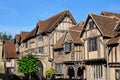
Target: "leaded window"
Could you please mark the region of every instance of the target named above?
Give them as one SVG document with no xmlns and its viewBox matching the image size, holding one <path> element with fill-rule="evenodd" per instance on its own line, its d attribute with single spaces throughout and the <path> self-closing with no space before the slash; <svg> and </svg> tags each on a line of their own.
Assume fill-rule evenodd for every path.
<svg viewBox="0 0 120 80">
<path fill-rule="evenodd" d="M 91 79 L 102 79 L 103 77 L 103 66 L 101 65 L 91 65 Z"/>
<path fill-rule="evenodd" d="M 71 43 L 67 43 L 67 41 L 64 45 L 64 52 L 70 52 L 71 50 Z"/>
<path fill-rule="evenodd" d="M 39 47 L 39 53 L 43 53 L 44 49 L 43 47 Z"/>
<path fill-rule="evenodd" d="M 116 78 L 116 80 L 120 80 L 120 70 L 117 69 L 115 72 Z"/>
<path fill-rule="evenodd" d="M 94 38 L 90 38 L 88 41 L 89 45 L 88 43 L 89 47 L 89 51 L 96 51 L 97 49 L 97 38 L 96 37 Z"/>
<path fill-rule="evenodd" d="M 43 36 L 41 34 L 39 35 L 38 36 L 38 40 L 42 40 Z"/>
<path fill-rule="evenodd" d="M 89 21 L 89 28 L 92 29 L 94 28 L 94 24 L 92 20 L 90 23 Z"/>
<path fill-rule="evenodd" d="M 63 64 L 61 63 L 56 63 L 56 73 L 59 74 L 63 74 Z"/>
</svg>

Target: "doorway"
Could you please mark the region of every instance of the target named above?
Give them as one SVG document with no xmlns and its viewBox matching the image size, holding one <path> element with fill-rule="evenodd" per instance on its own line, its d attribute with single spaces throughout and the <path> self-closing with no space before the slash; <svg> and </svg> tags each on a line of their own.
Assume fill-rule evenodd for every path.
<svg viewBox="0 0 120 80">
<path fill-rule="evenodd" d="M 69 78 L 75 77 L 75 73 L 74 68 L 70 66 L 67 71 L 68 71 L 67 76 L 68 74 Z"/>
</svg>

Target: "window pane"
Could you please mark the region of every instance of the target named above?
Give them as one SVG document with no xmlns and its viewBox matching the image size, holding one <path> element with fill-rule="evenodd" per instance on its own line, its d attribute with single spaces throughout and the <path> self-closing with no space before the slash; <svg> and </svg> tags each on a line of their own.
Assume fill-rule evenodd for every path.
<svg viewBox="0 0 120 80">
<path fill-rule="evenodd" d="M 90 38 L 89 41 L 89 51 L 93 51 L 97 50 L 97 38 Z"/>
<path fill-rule="evenodd" d="M 71 43 L 65 43 L 64 51 L 66 52 L 70 52 L 71 50 Z"/>
<path fill-rule="evenodd" d="M 120 80 L 120 70 L 116 70 L 116 80 Z"/>
<path fill-rule="evenodd" d="M 25 45 L 26 49 L 28 47 L 28 43 L 26 41 Z"/>
<path fill-rule="evenodd" d="M 59 63 L 57 64 L 56 65 L 56 73 L 58 74 L 62 74 L 62 70 L 63 64 Z"/>
<path fill-rule="evenodd" d="M 90 29 L 92 29 L 94 28 L 94 23 L 92 21 L 89 23 Z"/>
<path fill-rule="evenodd" d="M 92 72 L 91 70 L 92 78 L 95 79 L 102 79 L 103 77 L 103 70 L 102 65 L 94 65 L 90 66 L 92 67 Z"/>
<path fill-rule="evenodd" d="M 63 53 L 63 49 L 62 49 L 59 51 L 58 52 L 59 55 L 63 55 L 64 51 Z"/>
<path fill-rule="evenodd" d="M 39 50 L 40 53 L 43 53 L 43 47 L 40 47 Z"/>
<path fill-rule="evenodd" d="M 38 40 L 42 40 L 42 35 L 39 35 L 38 38 Z"/>
</svg>

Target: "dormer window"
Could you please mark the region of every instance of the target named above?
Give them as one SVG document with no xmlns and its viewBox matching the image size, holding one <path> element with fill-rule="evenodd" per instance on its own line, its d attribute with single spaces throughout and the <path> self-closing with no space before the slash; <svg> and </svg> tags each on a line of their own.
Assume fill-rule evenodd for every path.
<svg viewBox="0 0 120 80">
<path fill-rule="evenodd" d="M 93 29 L 94 28 L 94 24 L 93 21 L 90 21 L 89 24 L 89 29 Z"/>
<path fill-rule="evenodd" d="M 66 42 L 64 45 L 64 52 L 67 53 L 71 51 L 71 43 Z"/>
<path fill-rule="evenodd" d="M 39 36 L 38 34 L 38 40 L 42 40 L 43 35 L 42 37 L 41 33 Z"/>
</svg>

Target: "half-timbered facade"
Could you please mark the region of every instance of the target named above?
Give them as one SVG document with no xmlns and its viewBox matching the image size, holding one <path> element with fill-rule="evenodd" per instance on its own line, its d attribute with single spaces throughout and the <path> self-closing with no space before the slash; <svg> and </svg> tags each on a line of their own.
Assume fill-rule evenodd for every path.
<svg viewBox="0 0 120 80">
<path fill-rule="evenodd" d="M 56 43 L 61 37 L 62 36 L 65 34 L 68 29 L 69 28 L 76 24 L 76 22 L 69 11 L 67 10 L 65 11 L 64 11 L 49 18 L 43 21 L 38 21 L 35 28 L 27 35 L 27 37 L 20 42 L 19 51 L 21 56 L 25 56 L 27 54 L 32 53 L 32 54 L 37 56 L 38 57 L 40 62 L 40 66 L 38 67 L 40 67 L 38 75 L 41 76 L 45 76 L 45 73 L 46 69 L 52 67 L 53 63 L 54 63 L 53 60 L 53 45 L 56 44 Z"/>
<path fill-rule="evenodd" d="M 34 29 L 30 32 L 22 32 L 19 34 L 15 36 L 14 44 L 13 46 L 13 42 L 7 42 L 9 41 L 4 42 L 4 45 L 0 42 L 0 50 L 4 50 L 2 56 L 5 62 L 7 68 L 5 68 L 7 72 L 8 71 L 14 71 L 15 67 L 15 59 L 17 58 L 21 59 L 24 56 L 31 53 L 36 56 L 38 57 L 40 63 L 39 66 L 39 70 L 37 74 L 39 78 L 45 77 L 45 72 L 47 68 L 53 67 L 55 70 L 55 77 L 58 78 L 74 78 L 92 80 L 120 80 L 120 14 L 113 13 L 109 12 L 102 12 L 101 15 L 93 14 L 89 14 L 85 22 L 81 22 L 77 24 L 70 12 L 66 10 L 51 17 L 43 21 L 38 21 Z M 2 49 L 1 45 L 3 45 Z"/>
<path fill-rule="evenodd" d="M 4 73 L 4 61 L 2 60 L 2 56 L 3 46 L 3 42 L 4 41 L 0 40 L 0 72 L 3 73 Z"/>
<path fill-rule="evenodd" d="M 110 17 L 112 16 L 99 15 L 93 14 L 89 14 L 85 23 L 83 27 L 82 32 L 80 35 L 81 38 L 84 42 L 84 51 L 85 59 L 84 61 L 86 65 L 86 79 L 89 80 L 117 80 L 119 79 L 115 79 L 115 75 L 116 74 L 112 75 L 115 70 L 115 69 L 110 68 L 110 65 L 114 64 L 115 62 L 115 59 L 118 59 L 118 61 L 119 61 L 119 54 L 120 47 L 118 46 L 114 48 L 114 46 L 111 47 L 113 48 L 111 51 L 111 48 L 107 46 L 107 42 L 110 43 L 113 36 L 117 35 L 113 41 L 116 40 L 115 43 L 120 43 L 118 42 L 120 37 L 118 36 L 118 32 L 114 30 L 115 26 L 116 28 L 117 22 L 120 20 L 114 16 Z M 110 64 L 110 63 L 112 60 L 113 62 Z M 117 65 L 119 62 L 118 62 L 118 63 L 116 61 Z M 110 38 L 110 42 L 109 40 Z"/>
<path fill-rule="evenodd" d="M 84 23 L 85 22 L 80 22 L 80 23 L 69 29 L 68 32 L 66 32 L 54 46 L 54 61 L 55 65 L 56 77 L 72 78 L 79 78 L 79 79 L 83 77 L 84 75 L 84 70 L 85 68 L 83 64 L 84 54 L 84 52 L 82 52 L 83 46 L 82 47 L 82 42 L 79 38 L 79 34 L 81 31 L 82 27 Z"/>
<path fill-rule="evenodd" d="M 109 76 L 110 80 L 119 80 L 120 78 L 120 28 L 119 21 L 118 23 L 114 29 L 117 33 L 118 31 L 118 34 L 111 38 L 107 43 L 108 49 L 109 49 L 108 52 L 108 57 L 109 55 L 108 59 L 109 71 L 110 71 Z"/>
</svg>

